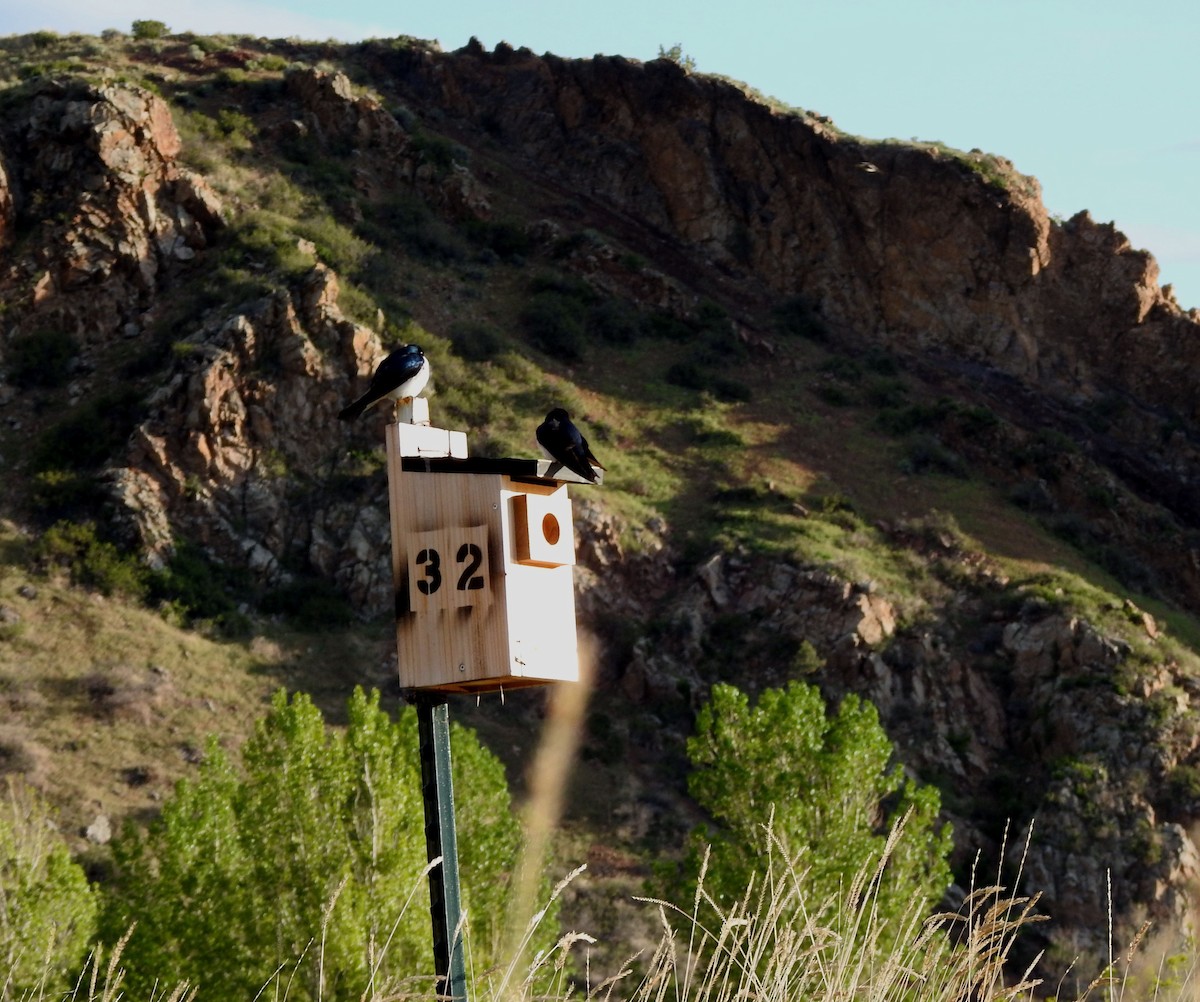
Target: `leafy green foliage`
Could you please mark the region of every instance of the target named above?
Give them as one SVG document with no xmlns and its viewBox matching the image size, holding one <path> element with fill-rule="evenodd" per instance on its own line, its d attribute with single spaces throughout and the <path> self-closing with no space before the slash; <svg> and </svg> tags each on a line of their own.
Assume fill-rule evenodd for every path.
<svg viewBox="0 0 1200 1002">
<path fill-rule="evenodd" d="M 70 987 L 68 978 L 83 960 L 96 924 L 97 901 L 82 868 L 72 861 L 66 845 L 56 833 L 45 806 L 35 794 L 9 781 L 5 806 L 0 811 L 0 981 L 3 998 L 51 997 Z"/>
<path fill-rule="evenodd" d="M 60 520 L 44 532 L 32 548 L 31 561 L 43 570 L 56 569 L 66 572 L 73 583 L 109 595 L 120 595 L 155 606 L 179 622 L 191 626 L 208 623 L 227 635 L 245 633 L 246 619 L 238 609 L 238 602 L 251 599 L 250 577 L 244 569 L 233 569 L 214 562 L 200 549 L 182 541 L 163 568 L 156 571 L 106 538 L 96 522 Z"/>
<path fill-rule="evenodd" d="M 706 886 L 718 900 L 731 901 L 740 896 L 768 857 L 761 830 L 773 815 L 773 831 L 785 850 L 809 868 L 807 882 L 816 901 L 836 895 L 864 865 L 882 858 L 889 829 L 911 809 L 904 836 L 897 845 L 877 888 L 879 915 L 901 915 L 914 899 L 933 904 L 951 881 L 946 859 L 952 843 L 948 826 L 937 826 L 940 797 L 933 787 L 919 787 L 889 762 L 893 751 L 872 704 L 848 695 L 830 716 L 817 688 L 795 681 L 783 689 L 764 690 L 755 706 L 735 686 L 714 685 L 709 703 L 699 712 L 695 734 L 686 745 L 693 768 L 688 790 L 721 827 L 713 836 Z"/>
<path fill-rule="evenodd" d="M 154 982 L 192 981 L 213 998 L 252 998 L 283 964 L 295 998 L 350 997 L 404 975 L 431 970 L 423 820 L 416 716 L 410 707 L 394 722 L 379 707 L 378 696 L 358 689 L 349 700 L 347 729 L 332 734 L 308 696 L 277 692 L 270 711 L 243 748 L 239 771 L 214 741 L 195 781 L 182 781 L 146 836 L 130 826 L 113 844 L 117 873 L 103 918 L 103 931 L 110 942 L 138 922 L 124 953 L 130 996 L 149 995 Z M 469 915 L 473 957 L 484 966 L 494 961 L 508 887 L 505 875 L 513 871 L 520 838 L 500 763 L 480 746 L 471 731 L 455 730 L 454 773 L 464 905 Z"/>
<path fill-rule="evenodd" d="M 81 518 L 102 508 L 107 498 L 102 484 L 91 474 L 52 469 L 38 472 L 31 478 L 29 499 L 32 507 L 44 521 L 53 522 Z"/>
</svg>

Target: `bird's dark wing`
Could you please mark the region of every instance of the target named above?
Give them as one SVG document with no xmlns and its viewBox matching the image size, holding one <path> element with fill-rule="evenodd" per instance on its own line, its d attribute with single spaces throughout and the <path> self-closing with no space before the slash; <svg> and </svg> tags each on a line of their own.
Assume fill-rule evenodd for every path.
<svg viewBox="0 0 1200 1002">
<path fill-rule="evenodd" d="M 593 483 L 597 481 L 597 475 L 586 458 L 587 452 L 586 448 L 580 448 L 577 444 L 572 444 L 563 451 L 563 464 L 569 469 Z"/>
<path fill-rule="evenodd" d="M 594 455 L 585 439 L 581 436 L 584 456 L 588 463 L 602 470 L 606 470 L 606 468 Z"/>
</svg>

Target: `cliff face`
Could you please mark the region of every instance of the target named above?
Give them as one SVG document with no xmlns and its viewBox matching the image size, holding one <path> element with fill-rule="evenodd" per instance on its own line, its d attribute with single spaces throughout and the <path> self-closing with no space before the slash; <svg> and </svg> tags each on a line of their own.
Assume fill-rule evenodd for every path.
<svg viewBox="0 0 1200 1002">
<path fill-rule="evenodd" d="M 509 378 L 498 352 L 472 368 L 444 339 L 460 312 L 516 321 L 510 300 L 530 294 L 519 264 L 493 277 L 497 253 L 466 255 L 453 240 L 510 216 L 523 254 L 593 293 L 688 320 L 707 297 L 730 312 L 738 363 L 798 388 L 803 371 L 771 324 L 772 307 L 797 297 L 821 318 L 830 344 L 847 355 L 885 348 L 915 373 L 1008 421 L 1003 432 L 963 432 L 960 449 L 1004 484 L 1006 456 L 1045 429 L 1080 435 L 1084 448 L 1035 471 L 1038 504 L 1065 515 L 1104 494 L 1097 534 L 1149 548 L 1169 598 L 1200 610 L 1200 483 L 1197 313 L 1184 314 L 1157 284 L 1154 259 L 1084 213 L 1062 224 L 1047 219 L 1035 182 L 992 155 L 853 139 L 811 114 L 775 112 L 730 83 L 690 75 L 669 61 L 565 60 L 502 48 L 445 54 L 420 47 L 363 49 L 358 66 L 389 98 L 360 93 L 345 75 L 294 68 L 218 98 L 253 115 L 251 151 L 206 175 L 183 164 L 177 123 L 195 58 L 165 52 L 178 106 L 139 86 L 80 80 L 32 82 L 0 109 L 0 288 L 6 373 L 21 341 L 49 329 L 72 336 L 77 352 L 64 395 L 0 386 L 13 456 L 62 413 L 126 380 L 144 390 L 135 420 L 97 473 L 118 537 L 160 566 L 184 539 L 271 586 L 303 571 L 331 581 L 366 616 L 386 614 L 392 602 L 386 497 L 370 427 L 341 425 L 334 417 L 382 357 L 381 334 L 409 336 L 396 319 L 352 320 L 339 302 L 354 281 L 391 306 L 401 286 L 440 352 L 436 374 L 476 439 L 487 431 L 489 382 Z M 919 563 L 935 594 L 914 616 L 876 582 L 792 558 L 709 544 L 700 560 L 680 558 L 682 527 L 657 516 L 631 527 L 596 500 L 578 504 L 580 618 L 609 638 L 599 675 L 605 699 L 656 716 L 640 752 L 653 763 L 676 756 L 731 632 L 738 640 L 737 681 L 752 690 L 796 676 L 790 656 L 807 642 L 826 665 L 816 679 L 831 698 L 856 690 L 874 701 L 907 766 L 943 785 L 963 853 L 994 848 L 1005 810 L 1018 823 L 1037 813 L 1045 836 L 1031 846 L 1026 874 L 1051 916 L 1046 945 L 1101 947 L 1108 868 L 1115 872 L 1119 924 L 1148 915 L 1174 930 L 1190 927 L 1187 889 L 1200 867 L 1187 827 L 1200 817 L 1200 744 L 1192 663 L 1159 641 L 1159 623 L 1136 607 L 1113 606 L 1142 642 L 1139 649 L 1034 587 L 1013 586 L 989 558 L 950 534 L 892 517 L 875 525 L 793 504 L 788 517 L 861 536 Z M 297 175 L 316 162 L 335 176 L 337 221 L 360 239 L 375 215 L 396 231 L 427 218 L 446 228 L 380 246 L 338 275 L 296 217 L 271 251 L 229 231 L 270 198 L 264 175 Z M 243 271 L 261 278 L 250 296 L 232 284 L 186 299 L 232 252 Z M 555 374 L 537 393 L 577 380 L 594 401 L 606 392 L 581 363 L 574 371 L 516 341 Z M 1122 418 L 1100 435 L 1079 433 L 1083 417 L 1117 400 Z M 608 448 L 637 455 L 646 442 L 614 432 Z M 545 403 L 520 387 L 512 392 L 531 413 Z M 658 426 L 671 453 L 679 414 Z M 799 465 L 781 432 L 774 459 Z M 14 480 L 5 501 L 21 511 Z M 719 481 L 716 468 L 687 476 Z"/>
<path fill-rule="evenodd" d="M 490 131 L 531 169 L 651 227 L 716 265 L 731 278 L 751 278 L 778 295 L 803 294 L 835 323 L 904 353 L 944 353 L 985 363 L 1048 391 L 1066 395 L 1116 388 L 1194 421 L 1200 416 L 1196 361 L 1200 355 L 1200 315 L 1184 313 L 1157 284 L 1157 264 L 1110 225 L 1098 225 L 1084 212 L 1061 225 L 1048 219 L 1036 180 L 1021 176 L 1002 158 L 909 145 L 873 143 L 838 134 L 827 121 L 806 114 L 775 112 L 728 82 L 692 75 L 668 59 L 642 64 L 618 58 L 571 61 L 500 47 L 492 54 L 479 49 L 401 56 L 392 69 L 403 92 Z"/>
<path fill-rule="evenodd" d="M 1062 223 L 1049 220 L 1035 179 L 1018 174 L 1002 157 L 924 145 L 872 142 L 840 134 L 822 116 L 774 111 L 731 83 L 690 74 L 668 59 L 643 64 L 619 58 L 564 60 L 500 46 L 491 54 L 475 46 L 450 54 L 409 50 L 386 63 L 400 93 L 419 107 L 434 107 L 465 140 L 502 147 L 502 156 L 589 206 L 617 233 L 636 234 L 660 267 L 672 274 L 704 274 L 703 284 L 744 305 L 797 297 L 814 306 L 840 342 L 892 352 L 929 376 L 964 389 L 1016 424 L 1051 426 L 1078 439 L 1141 499 L 1166 508 L 1185 530 L 1200 530 L 1200 309 L 1181 311 L 1168 288 L 1159 288 L 1156 261 L 1109 224 L 1098 224 L 1085 211 Z M 1200 546 L 1180 536 L 1148 558 L 1200 608 Z M 1121 413 L 1100 435 L 1087 427 L 1105 409 Z"/>
</svg>

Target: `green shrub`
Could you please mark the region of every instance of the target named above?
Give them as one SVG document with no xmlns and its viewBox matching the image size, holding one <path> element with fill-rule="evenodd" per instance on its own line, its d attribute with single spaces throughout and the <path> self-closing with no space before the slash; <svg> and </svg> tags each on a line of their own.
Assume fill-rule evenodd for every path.
<svg viewBox="0 0 1200 1002">
<path fill-rule="evenodd" d="M 31 506 L 43 522 L 72 521 L 92 516 L 108 501 L 109 496 L 104 486 L 95 474 L 55 469 L 40 470 L 32 476 L 29 498 Z"/>
<path fill-rule="evenodd" d="M 774 313 L 775 326 L 780 333 L 820 341 L 828 337 L 828 328 L 813 303 L 806 297 L 797 295 L 786 299 L 775 308 Z"/>
<path fill-rule="evenodd" d="M 439 174 L 448 173 L 456 162 L 465 162 L 467 158 L 465 150 L 444 137 L 424 131 L 419 131 L 412 135 L 411 146 L 418 154 L 423 162 L 432 165 Z"/>
<path fill-rule="evenodd" d="M 664 376 L 665 381 L 674 386 L 698 391 L 704 389 L 706 385 L 706 376 L 699 365 L 692 361 L 684 361 L 671 364 Z"/>
<path fill-rule="evenodd" d="M 363 238 L 373 243 L 388 246 L 398 241 L 406 250 L 425 261 L 437 263 L 461 262 L 469 257 L 469 250 L 461 235 L 433 213 L 426 203 L 414 196 L 398 195 L 373 205 L 372 210 L 357 228 Z"/>
<path fill-rule="evenodd" d="M 232 108 L 223 108 L 218 111 L 216 122 L 220 131 L 230 142 L 232 147 L 236 149 L 249 149 L 257 132 L 257 128 L 253 120 L 247 115 L 242 112 Z"/>
<path fill-rule="evenodd" d="M 856 398 L 845 386 L 832 382 L 820 382 L 814 388 L 814 392 L 825 402 L 833 406 L 851 406 L 856 402 Z"/>
<path fill-rule="evenodd" d="M 713 395 L 720 401 L 733 403 L 748 402 L 753 396 L 751 389 L 746 385 L 738 381 L 719 376 L 713 376 L 709 382 L 709 388 Z"/>
<path fill-rule="evenodd" d="M 213 998 L 253 998 L 279 968 L 289 997 L 299 999 L 377 997 L 400 977 L 431 970 L 424 828 L 416 714 L 407 707 L 394 722 L 379 706 L 378 695 L 356 690 L 349 701 L 345 731 L 328 732 L 319 711 L 305 694 L 276 693 L 269 712 L 243 747 L 239 770 L 213 741 L 197 778 L 181 782 L 145 836 L 130 826 L 112 843 L 116 869 L 101 924 L 108 941 L 138 922 L 124 952 L 129 997 L 151 997 L 153 985 L 188 980 Z M 494 962 L 520 839 L 500 762 L 482 748 L 471 732 L 454 727 L 453 771 L 464 909 L 469 917 L 472 957 L 481 970 Z M 375 994 L 366 990 L 376 961 Z"/>
<path fill-rule="evenodd" d="M 674 341 L 688 341 L 693 337 L 694 331 L 684 320 L 667 311 L 654 311 L 646 320 L 645 328 L 648 335 L 657 338 Z"/>
<path fill-rule="evenodd" d="M 689 792 L 713 818 L 716 828 L 694 832 L 688 879 L 696 881 L 701 843 L 712 842 L 705 886 L 719 902 L 737 900 L 768 856 L 761 829 L 773 815 L 773 831 L 785 850 L 808 868 L 807 882 L 815 901 L 836 895 L 864 865 L 881 858 L 890 828 L 908 814 L 905 832 L 877 886 L 875 903 L 880 917 L 899 916 L 913 903 L 934 905 L 951 881 L 947 860 L 951 845 L 949 826 L 936 823 L 941 801 L 935 788 L 915 785 L 891 759 L 893 751 L 873 706 L 851 694 L 829 715 L 817 688 L 794 681 L 785 688 L 765 690 L 753 707 L 747 696 L 731 685 L 717 684 L 697 717 L 695 735 L 688 740 L 687 750 L 693 769 L 688 782 Z"/>
<path fill-rule="evenodd" d="M 199 48 L 206 55 L 225 50 L 229 47 L 225 42 L 218 38 L 211 36 L 200 35 L 192 38 L 192 45 Z"/>
<path fill-rule="evenodd" d="M 587 318 L 587 328 L 589 333 L 598 339 L 614 345 L 629 345 L 637 341 L 643 332 L 644 325 L 642 316 L 636 306 L 626 300 L 607 298 L 595 304 L 589 311 Z"/>
<path fill-rule="evenodd" d="M 450 337 L 455 353 L 467 361 L 479 362 L 493 360 L 504 348 L 504 341 L 498 330 L 489 324 L 481 322 L 464 321 L 455 324 L 450 330 Z"/>
<path fill-rule="evenodd" d="M 247 631 L 246 617 L 238 610 L 239 602 L 249 600 L 251 590 L 249 576 L 246 570 L 227 567 L 212 560 L 199 548 L 185 542 L 178 546 L 163 569 L 148 574 L 148 601 L 152 604 L 165 605 L 173 609 L 181 623 L 188 626 L 201 622 L 210 622 L 226 635 L 240 635 Z"/>
<path fill-rule="evenodd" d="M 259 606 L 265 614 L 282 616 L 296 626 L 313 631 L 339 629 L 350 625 L 354 620 L 354 610 L 344 596 L 328 581 L 322 578 L 301 578 L 275 589 L 266 595 Z"/>
<path fill-rule="evenodd" d="M 35 472 L 54 470 L 67 471 L 94 471 L 107 462 L 128 439 L 142 414 L 142 395 L 134 387 L 123 387 L 103 393 L 86 404 L 80 405 L 65 419 L 44 432 L 34 447 L 31 465 Z"/>
<path fill-rule="evenodd" d="M 137 40 L 149 40 L 161 38 L 170 33 L 170 28 L 161 20 L 140 19 L 132 22 L 131 31 L 133 38 Z"/>
<path fill-rule="evenodd" d="M 867 403 L 877 407 L 894 407 L 904 404 L 909 390 L 903 381 L 893 376 L 879 375 L 867 381 L 864 390 L 864 396 Z"/>
<path fill-rule="evenodd" d="M 73 335 L 59 330 L 42 330 L 13 339 L 7 348 L 8 378 L 11 383 L 21 388 L 55 388 L 63 386 L 69 381 L 73 362 L 78 355 L 79 343 Z"/>
<path fill-rule="evenodd" d="M 559 292 L 546 290 L 538 293 L 526 303 L 520 314 L 520 321 L 530 341 L 536 348 L 561 361 L 572 362 L 582 360 L 585 348 L 585 328 L 586 308 L 577 297 Z"/>
<path fill-rule="evenodd" d="M 1200 802 L 1200 768 L 1187 764 L 1180 764 L 1171 769 L 1166 776 L 1166 791 L 1165 798 L 1168 811 L 1175 817 L 1191 817 L 1195 812 L 1196 805 Z"/>
<path fill-rule="evenodd" d="M 957 416 L 959 425 L 964 434 L 973 437 L 982 435 L 998 427 L 1000 423 L 1000 419 L 989 407 L 981 406 L 968 406 L 960 409 Z"/>
<path fill-rule="evenodd" d="M 517 261 L 529 254 L 533 246 L 533 241 L 522 225 L 514 221 L 502 220 L 497 221 L 469 219 L 463 223 L 463 231 L 471 241 L 495 253 L 503 261 Z"/>
<path fill-rule="evenodd" d="M 82 963 L 96 927 L 97 901 L 82 868 L 73 862 L 42 800 L 23 786 L 7 780 L 5 803 L 0 810 L 0 983 L 4 999 L 62 997 L 70 988 L 70 974 Z"/>
<path fill-rule="evenodd" d="M 905 457 L 901 464 L 902 469 L 907 473 L 921 474 L 932 473 L 940 473 L 962 478 L 968 476 L 968 466 L 960 455 L 945 445 L 936 435 L 916 435 L 908 442 Z"/>
<path fill-rule="evenodd" d="M 147 591 L 148 569 L 136 558 L 124 555 L 114 544 L 99 537 L 94 522 L 76 523 L 61 521 L 52 526 L 43 534 L 34 547 L 34 558 L 45 568 L 57 568 L 67 571 L 73 583 L 96 590 L 106 595 L 118 594 L 137 599 L 144 597 Z"/>
<path fill-rule="evenodd" d="M 820 367 L 821 372 L 837 380 L 852 383 L 858 383 L 863 377 L 863 368 L 859 359 L 843 355 L 834 355 L 822 363 Z"/>
<path fill-rule="evenodd" d="M 1054 429 L 1042 429 L 1012 450 L 1012 459 L 1017 466 L 1032 467 L 1038 476 L 1049 483 L 1057 483 L 1063 471 L 1065 458 L 1078 453 L 1078 447 L 1069 436 Z"/>
<path fill-rule="evenodd" d="M 671 60 L 688 72 L 694 72 L 696 68 L 696 63 L 693 57 L 685 54 L 680 43 L 676 43 L 669 47 L 659 45 L 657 58 Z"/>
<path fill-rule="evenodd" d="M 533 276 L 528 283 L 528 289 L 532 294 L 553 293 L 575 300 L 584 305 L 590 305 L 599 301 L 599 296 L 591 286 L 583 279 L 571 274 L 549 271 L 543 271 Z"/>
<path fill-rule="evenodd" d="M 714 373 L 707 367 L 695 361 L 682 361 L 670 366 L 664 376 L 665 381 L 679 387 L 710 393 L 718 400 L 729 403 L 745 402 L 751 399 L 753 393 L 747 385 Z"/>
</svg>

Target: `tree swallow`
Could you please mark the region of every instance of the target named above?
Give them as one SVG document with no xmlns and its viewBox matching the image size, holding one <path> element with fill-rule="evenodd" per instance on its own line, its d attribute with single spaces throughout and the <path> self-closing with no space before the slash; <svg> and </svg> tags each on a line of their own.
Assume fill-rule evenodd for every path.
<svg viewBox="0 0 1200 1002">
<path fill-rule="evenodd" d="M 391 400 L 394 405 L 403 400 L 417 396 L 427 385 L 430 375 L 430 367 L 420 347 L 414 344 L 407 344 L 393 351 L 376 368 L 366 392 L 352 403 L 339 412 L 338 417 L 343 420 L 354 420 L 368 408 L 385 399 Z"/>
<path fill-rule="evenodd" d="M 606 469 L 592 454 L 585 438 L 572 422 L 568 413 L 563 408 L 555 408 L 548 413 L 545 420 L 536 430 L 536 439 L 549 458 L 589 481 L 595 483 L 597 479 L 593 466 L 602 470 Z"/>
</svg>

